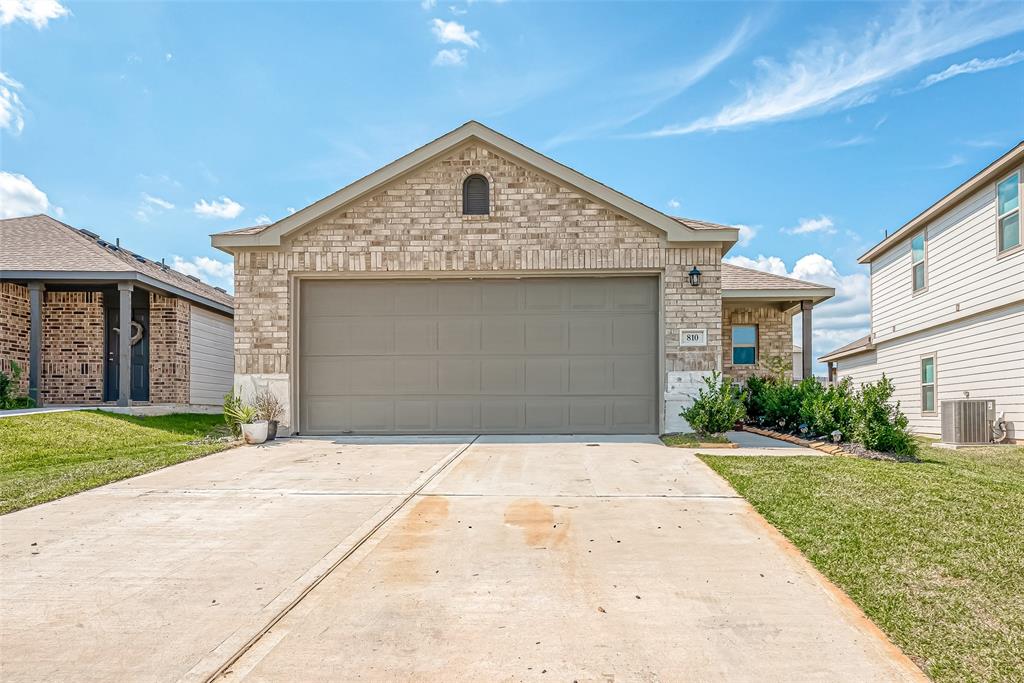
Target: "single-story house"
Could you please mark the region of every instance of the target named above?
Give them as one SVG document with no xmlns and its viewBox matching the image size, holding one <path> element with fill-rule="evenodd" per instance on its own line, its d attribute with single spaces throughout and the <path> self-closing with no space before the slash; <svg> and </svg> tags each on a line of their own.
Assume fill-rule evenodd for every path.
<svg viewBox="0 0 1024 683">
<path fill-rule="evenodd" d="M 75 228 L 44 214 L 0 221 L 0 370 L 10 373 L 12 360 L 25 369 L 20 390 L 29 394 L 39 405 L 101 405 L 179 409 L 221 406 L 224 394 L 231 390 L 233 374 L 233 299 L 227 292 L 130 251 L 87 230 Z"/>
<path fill-rule="evenodd" d="M 739 238 L 734 227 L 665 215 L 478 123 L 472 121 L 276 223 L 212 235 L 212 245 L 235 256 L 235 386 L 244 395 L 268 388 L 290 408 L 281 426 L 290 433 L 655 433 L 687 429 L 679 414 L 712 371 L 741 379 L 762 369 L 770 357 L 791 358 L 793 314 L 803 314 L 803 367 L 810 373 L 812 306 L 834 295 L 832 288 L 724 264 L 722 258 Z"/>
<path fill-rule="evenodd" d="M 994 401 L 995 414 L 1004 413 L 1011 439 L 1020 440 L 1024 422 L 1024 234 L 1021 225 L 1021 200 L 1024 195 L 1024 142 L 1020 143 L 867 251 L 858 261 L 870 267 L 871 312 L 869 334 L 820 358 L 828 364 L 830 380 L 849 377 L 857 385 L 886 376 L 894 382 L 895 394 L 915 433 L 938 436 L 943 428 L 943 404 L 966 398 Z"/>
</svg>

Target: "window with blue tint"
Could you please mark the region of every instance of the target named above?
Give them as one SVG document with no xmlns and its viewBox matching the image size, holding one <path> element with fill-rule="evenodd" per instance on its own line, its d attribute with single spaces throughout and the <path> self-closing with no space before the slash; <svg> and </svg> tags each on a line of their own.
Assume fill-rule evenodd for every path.
<svg viewBox="0 0 1024 683">
<path fill-rule="evenodd" d="M 921 402 L 922 412 L 935 412 L 935 395 L 936 391 L 935 370 L 935 356 L 928 356 L 921 359 Z"/>
<path fill-rule="evenodd" d="M 997 184 L 997 212 L 998 234 L 998 248 L 1000 252 L 1016 247 L 1021 244 L 1020 206 L 1020 172 L 1011 175 Z"/>
<path fill-rule="evenodd" d="M 752 365 L 756 363 L 757 359 L 757 330 L 756 326 L 734 326 L 732 330 L 732 361 L 734 365 Z"/>
<path fill-rule="evenodd" d="M 911 243 L 912 259 L 912 273 L 913 291 L 918 291 L 924 289 L 926 284 L 925 259 L 925 235 L 923 232 L 913 238 Z"/>
</svg>

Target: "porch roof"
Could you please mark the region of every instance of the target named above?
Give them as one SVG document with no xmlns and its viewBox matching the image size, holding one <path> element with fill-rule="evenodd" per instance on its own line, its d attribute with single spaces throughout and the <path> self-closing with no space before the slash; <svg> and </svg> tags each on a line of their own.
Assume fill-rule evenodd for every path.
<svg viewBox="0 0 1024 683">
<path fill-rule="evenodd" d="M 755 300 L 767 302 L 795 302 L 808 300 L 816 305 L 836 295 L 833 287 L 747 268 L 722 262 L 722 296 L 724 300 Z"/>
<path fill-rule="evenodd" d="M 233 314 L 233 297 L 224 290 L 207 284 L 196 278 L 177 271 L 160 262 L 153 261 L 114 243 L 107 242 L 94 233 L 75 228 L 44 214 L 0 220 L 0 280 L 59 282 L 67 284 L 94 284 L 121 282 L 136 282 L 141 286 L 169 293 L 228 314 Z"/>
</svg>

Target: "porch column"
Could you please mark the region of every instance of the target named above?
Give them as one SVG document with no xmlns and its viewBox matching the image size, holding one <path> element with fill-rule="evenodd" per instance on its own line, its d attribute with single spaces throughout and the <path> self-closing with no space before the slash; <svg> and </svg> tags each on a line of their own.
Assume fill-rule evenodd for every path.
<svg viewBox="0 0 1024 683">
<path fill-rule="evenodd" d="M 131 377 L 131 335 L 133 283 L 118 283 L 119 299 L 118 336 L 119 381 L 118 406 L 126 407 L 130 405 Z"/>
<path fill-rule="evenodd" d="M 37 280 L 28 283 L 30 299 L 29 363 L 29 378 L 28 395 L 38 407 L 40 404 L 41 372 L 41 347 L 42 327 L 41 308 L 45 285 Z"/>
<path fill-rule="evenodd" d="M 812 314 L 813 302 L 809 300 L 804 300 L 800 302 L 802 329 L 802 366 L 803 378 L 807 378 L 812 377 L 813 354 L 812 349 Z"/>
</svg>

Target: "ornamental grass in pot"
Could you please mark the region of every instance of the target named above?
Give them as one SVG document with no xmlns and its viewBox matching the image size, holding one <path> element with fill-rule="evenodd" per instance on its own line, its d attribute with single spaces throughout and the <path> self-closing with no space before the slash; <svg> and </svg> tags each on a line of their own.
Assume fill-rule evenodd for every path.
<svg viewBox="0 0 1024 683">
<path fill-rule="evenodd" d="M 268 390 L 257 393 L 255 400 L 255 406 L 258 419 L 268 421 L 268 433 L 267 440 L 275 440 L 280 418 L 283 416 L 284 410 L 283 406 L 277 396 Z"/>
</svg>

